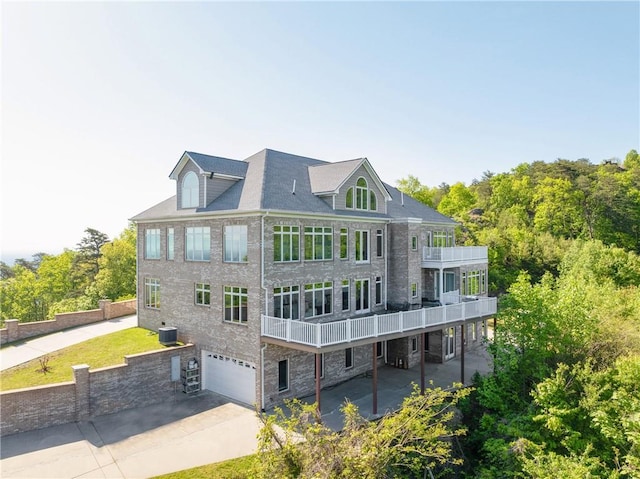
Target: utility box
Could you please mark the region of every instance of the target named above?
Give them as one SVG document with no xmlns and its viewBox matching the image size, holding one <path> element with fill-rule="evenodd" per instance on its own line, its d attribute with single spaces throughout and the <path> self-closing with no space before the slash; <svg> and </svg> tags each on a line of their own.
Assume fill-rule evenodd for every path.
<svg viewBox="0 0 640 479">
<path fill-rule="evenodd" d="M 158 329 L 159 337 L 159 341 L 162 345 L 169 346 L 176 345 L 178 341 L 177 338 L 177 327 L 162 327 Z"/>
</svg>

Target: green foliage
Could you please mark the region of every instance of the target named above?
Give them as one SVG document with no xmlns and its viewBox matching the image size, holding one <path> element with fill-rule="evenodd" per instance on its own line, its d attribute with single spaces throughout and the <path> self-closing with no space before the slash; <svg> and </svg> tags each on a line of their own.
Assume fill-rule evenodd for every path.
<svg viewBox="0 0 640 479">
<path fill-rule="evenodd" d="M 85 235 L 77 245 L 77 254 L 75 258 L 73 270 L 73 277 L 76 284 L 76 295 L 84 294 L 85 290 L 95 281 L 95 278 L 100 269 L 99 262 L 101 255 L 101 248 L 108 243 L 109 239 L 107 235 L 99 231 L 88 227 L 85 231 Z"/>
<path fill-rule="evenodd" d="M 99 299 L 121 300 L 136 297 L 136 240 L 135 225 L 130 225 L 118 238 L 108 243 L 106 235 L 90 228 L 86 229 L 86 235 L 78 245 L 78 251 L 66 250 L 58 255 L 36 254 L 31 261 L 17 260 L 14 268 L 3 264 L 0 286 L 0 318 L 4 320 L 14 318 L 24 322 L 52 319 L 56 313 L 93 309 L 97 308 Z"/>
<path fill-rule="evenodd" d="M 275 414 L 259 414 L 263 426 L 259 435 L 259 450 L 255 473 L 257 477 L 304 478 L 382 478 L 387 477 L 422 478 L 427 468 L 444 473 L 447 467 L 459 464 L 460 460 L 453 457 L 451 439 L 464 434 L 464 429 L 457 426 L 454 420 L 455 407 L 458 401 L 469 394 L 469 390 L 445 391 L 439 388 L 426 390 L 423 396 L 416 385 L 412 394 L 406 398 L 398 411 L 385 416 L 375 423 L 361 417 L 354 403 L 346 402 L 342 409 L 344 416 L 344 429 L 340 432 L 334 431 L 321 423 L 315 404 L 308 405 L 297 400 L 287 401 L 287 412 L 280 408 L 275 408 Z"/>
<path fill-rule="evenodd" d="M 217 463 L 202 466 L 153 477 L 152 479 L 246 479 L 250 477 L 249 473 L 253 465 L 255 458 L 254 454 L 237 458 L 231 459 Z"/>
<path fill-rule="evenodd" d="M 407 178 L 399 180 L 397 186 L 400 191 L 431 207 L 435 207 L 434 196 L 430 188 L 420 183 L 417 177 L 410 175 Z"/>
<path fill-rule="evenodd" d="M 508 173 L 495 174 L 487 172 L 480 181 L 475 181 L 468 187 L 461 183 L 430 188 L 411 176 L 398 182 L 402 191 L 452 217 L 462 223 L 457 238 L 459 244 L 490 246 L 490 290 L 493 294 L 506 292 L 521 270 L 529 273 L 534 281 L 539 281 L 547 271 L 557 276 L 560 259 L 573 241 L 583 239 L 596 239 L 609 246 L 616 246 L 640 254 L 640 163 L 636 150 L 630 150 L 622 169 L 616 162 L 607 161 L 597 165 L 583 159 L 572 161 L 560 159 L 552 163 L 537 162 L 520 164 Z"/>
<path fill-rule="evenodd" d="M 128 228 L 123 231 L 120 236 L 101 248 L 101 256 L 98 261 L 99 270 L 95 279 L 95 288 L 98 299 L 107 298 L 114 300 L 120 300 L 135 297 L 136 291 L 136 228 L 134 224 L 130 224 Z"/>
<path fill-rule="evenodd" d="M 469 217 L 469 212 L 477 202 L 477 198 L 473 191 L 468 188 L 462 183 L 456 183 L 450 187 L 449 191 L 441 200 L 437 208 L 439 212 L 447 216 L 462 220 Z"/>
<path fill-rule="evenodd" d="M 619 359 L 612 367 L 596 371 L 589 361 L 570 367 L 561 363 L 552 376 L 540 382 L 532 393 L 535 410 L 533 420 L 540 425 L 543 442 L 547 451 L 547 459 L 555 454 L 573 458 L 582 455 L 583 463 L 590 462 L 583 460 L 590 457 L 591 470 L 599 472 L 596 477 L 615 472 L 622 476 L 635 477 L 640 473 L 640 354 Z"/>
<path fill-rule="evenodd" d="M 524 476 L 539 479 L 585 479 L 607 477 L 602 474 L 601 465 L 597 458 L 590 455 L 593 448 L 589 448 L 580 454 L 562 455 L 552 452 L 548 452 L 542 447 L 525 439 L 521 439 L 515 442 L 513 449 L 519 456 Z"/>
<path fill-rule="evenodd" d="M 470 432 L 465 442 L 466 456 L 472 458 L 469 467 L 476 477 L 639 477 L 640 377 L 640 290 L 637 286 L 640 268 L 636 254 L 598 241 L 574 241 L 559 266 L 557 279 L 548 274 L 535 284 L 527 274 L 521 274 L 500 302 L 497 329 L 490 349 L 494 355 L 495 375 L 475 378 L 476 391 L 463 407 L 465 422 Z"/>
<path fill-rule="evenodd" d="M 0 297 L 0 303 L 2 307 L 0 312 L 3 320 L 14 318 L 20 319 L 24 321 L 36 321 L 46 318 L 46 310 L 37 295 L 36 278 L 36 274 L 23 266 L 18 265 L 13 268 L 14 276 L 1 282 Z"/>
</svg>

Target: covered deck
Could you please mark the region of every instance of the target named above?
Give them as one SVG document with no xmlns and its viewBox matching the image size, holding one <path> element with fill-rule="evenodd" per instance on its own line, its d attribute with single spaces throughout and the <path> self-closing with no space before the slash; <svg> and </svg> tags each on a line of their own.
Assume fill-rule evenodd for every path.
<svg viewBox="0 0 640 479">
<path fill-rule="evenodd" d="M 262 341 L 304 351 L 315 353 L 317 371 L 321 369 L 321 353 L 370 344 L 372 348 L 371 388 L 372 414 L 378 415 L 378 367 L 375 343 L 413 335 L 420 335 L 420 368 L 419 384 L 422 393 L 425 388 L 425 346 L 423 333 L 440 330 L 447 326 L 454 326 L 473 320 L 482 320 L 494 317 L 497 310 L 497 298 L 483 298 L 473 301 L 421 309 L 383 314 L 322 323 L 315 323 L 262 316 Z M 319 412 L 321 410 L 321 391 L 320 376 L 316 375 L 315 398 Z M 465 352 L 463 347 L 459 358 L 460 366 L 460 382 L 465 383 Z M 461 328 L 463 345 L 465 328 Z"/>
</svg>

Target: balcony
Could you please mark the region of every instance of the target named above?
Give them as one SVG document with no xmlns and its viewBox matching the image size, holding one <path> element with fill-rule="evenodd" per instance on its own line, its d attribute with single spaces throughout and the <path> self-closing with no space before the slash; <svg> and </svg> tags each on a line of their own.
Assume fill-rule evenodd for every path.
<svg viewBox="0 0 640 479">
<path fill-rule="evenodd" d="M 468 246 L 466 247 L 423 247 L 422 267 L 427 268 L 447 268 L 463 266 L 467 264 L 484 263 L 488 263 L 488 248 L 485 246 Z"/>
<path fill-rule="evenodd" d="M 497 298 L 482 298 L 475 301 L 464 302 L 430 308 L 426 308 L 323 323 L 315 323 L 277 318 L 263 315 L 261 325 L 263 337 L 315 348 L 321 348 L 338 345 L 348 347 L 349 343 L 358 341 L 362 343 L 380 341 L 397 337 L 399 333 L 415 331 L 416 334 L 428 329 L 435 330 L 448 324 L 489 317 L 497 312 Z"/>
</svg>

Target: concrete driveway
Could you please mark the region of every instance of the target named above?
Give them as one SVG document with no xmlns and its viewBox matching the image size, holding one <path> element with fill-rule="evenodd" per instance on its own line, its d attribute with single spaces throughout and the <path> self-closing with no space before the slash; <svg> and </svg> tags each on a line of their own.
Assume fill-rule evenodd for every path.
<svg viewBox="0 0 640 479">
<path fill-rule="evenodd" d="M 0 475 L 3 479 L 16 478 L 42 479 L 59 478 L 146 478 L 250 454 L 256 451 L 259 422 L 253 410 L 233 403 L 229 399 L 204 390 L 191 398 L 177 392 L 173 401 L 143 408 L 138 408 L 99 417 L 87 422 L 74 423 L 3 437 L 0 452 Z"/>
</svg>

